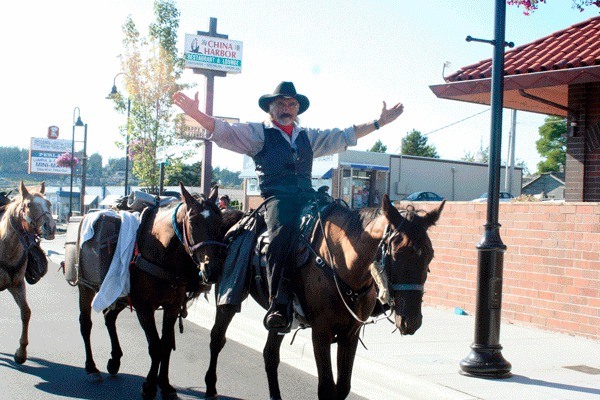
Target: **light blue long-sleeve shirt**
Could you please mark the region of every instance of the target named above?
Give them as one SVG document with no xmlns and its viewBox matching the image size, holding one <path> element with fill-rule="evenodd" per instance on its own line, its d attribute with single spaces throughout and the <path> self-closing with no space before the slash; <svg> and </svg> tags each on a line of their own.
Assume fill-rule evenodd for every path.
<svg viewBox="0 0 600 400">
<path fill-rule="evenodd" d="M 207 138 L 220 147 L 226 149 L 253 157 L 263 148 L 264 142 L 264 134 L 263 123 L 237 123 L 231 124 L 225 121 L 219 119 L 215 119 L 215 128 Z M 357 142 L 355 130 L 353 126 L 342 130 L 338 128 L 322 130 L 318 129 L 302 128 L 295 123 L 291 138 L 284 132 L 276 126 L 270 120 L 264 123 L 265 128 L 274 128 L 280 131 L 282 135 L 293 147 L 296 139 L 300 131 L 305 130 L 312 147 L 314 158 L 336 153 L 346 150 L 348 146 L 355 146 Z"/>
</svg>

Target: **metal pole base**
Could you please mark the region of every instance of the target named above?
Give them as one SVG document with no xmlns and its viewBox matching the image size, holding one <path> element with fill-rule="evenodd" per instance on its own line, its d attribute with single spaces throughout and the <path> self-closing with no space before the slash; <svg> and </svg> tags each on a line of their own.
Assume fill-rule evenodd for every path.
<svg viewBox="0 0 600 400">
<path fill-rule="evenodd" d="M 495 379 L 503 379 L 511 377 L 511 364 L 501 355 L 502 346 L 498 345 L 496 346 L 472 344 L 470 355 L 460 361 L 461 374 L 484 378 Z"/>
</svg>

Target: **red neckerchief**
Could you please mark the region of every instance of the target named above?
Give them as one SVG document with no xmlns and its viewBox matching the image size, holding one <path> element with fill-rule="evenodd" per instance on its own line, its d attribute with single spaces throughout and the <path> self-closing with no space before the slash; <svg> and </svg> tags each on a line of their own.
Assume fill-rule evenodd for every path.
<svg viewBox="0 0 600 400">
<path fill-rule="evenodd" d="M 275 121 L 272 121 L 274 125 L 281 129 L 283 131 L 291 138 L 294 126 L 293 124 L 289 125 L 282 125 Z"/>
</svg>

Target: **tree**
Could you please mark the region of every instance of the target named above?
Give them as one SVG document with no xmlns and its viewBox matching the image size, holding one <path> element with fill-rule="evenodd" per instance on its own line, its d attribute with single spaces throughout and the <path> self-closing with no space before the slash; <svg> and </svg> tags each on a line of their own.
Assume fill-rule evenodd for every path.
<svg viewBox="0 0 600 400">
<path fill-rule="evenodd" d="M 160 173 L 157 161 L 157 149 L 172 145 L 175 140 L 175 127 L 173 122 L 172 95 L 186 86 L 176 83 L 183 73 L 184 59 L 178 56 L 177 47 L 177 32 L 180 14 L 172 0 L 155 0 L 154 7 L 155 21 L 150 24 L 147 38 L 141 35 L 130 16 L 123 25 L 124 41 L 124 53 L 120 56 L 128 97 L 131 102 L 129 122 L 125 129 L 130 142 L 130 157 L 133 165 L 132 172 L 139 179 L 141 184 L 155 191 L 159 183 Z M 181 169 L 180 158 L 170 158 L 166 170 L 166 174 Z M 126 99 L 119 94 L 114 97 L 116 110 L 123 112 L 126 110 Z"/>
<path fill-rule="evenodd" d="M 28 168 L 28 150 L 15 147 L 0 147 L 0 158 L 2 161 L 0 164 L 0 173 L 7 174 L 27 174 Z"/>
<path fill-rule="evenodd" d="M 538 163 L 538 173 L 551 172 L 558 172 L 566 163 L 566 144 L 567 122 L 565 118 L 550 116 L 545 119 L 545 123 L 539 128 L 540 139 L 536 140 L 536 147 L 539 154 L 546 159 Z"/>
<path fill-rule="evenodd" d="M 428 138 L 422 135 L 420 131 L 414 129 L 405 136 L 402 140 L 402 151 L 401 149 L 403 155 L 410 155 L 426 157 L 433 158 L 440 158 L 434 145 L 427 145 Z"/>
<path fill-rule="evenodd" d="M 523 6 L 525 10 L 523 14 L 528 15 L 532 12 L 538 9 L 539 3 L 545 3 L 547 0 L 507 0 L 507 5 L 515 5 L 518 7 Z M 573 8 L 579 11 L 584 11 L 585 7 L 593 5 L 600 7 L 600 0 L 572 0 L 572 8 Z"/>
<path fill-rule="evenodd" d="M 86 168 L 86 183 L 89 185 L 102 185 L 102 156 L 98 153 L 94 153 L 88 157 Z"/>
<path fill-rule="evenodd" d="M 381 140 L 379 139 L 378 139 L 369 151 L 372 152 L 385 153 L 387 150 L 387 146 L 383 144 Z"/>
<path fill-rule="evenodd" d="M 481 148 L 473 154 L 469 151 L 465 152 L 464 156 L 460 159 L 463 161 L 472 162 L 483 163 L 487 163 L 489 160 L 489 146 L 485 149 Z"/>
</svg>

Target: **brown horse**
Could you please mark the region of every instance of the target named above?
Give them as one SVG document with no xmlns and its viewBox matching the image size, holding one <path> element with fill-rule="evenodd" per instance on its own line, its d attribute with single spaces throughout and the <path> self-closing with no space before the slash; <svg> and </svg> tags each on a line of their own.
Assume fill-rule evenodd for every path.
<svg viewBox="0 0 600 400">
<path fill-rule="evenodd" d="M 136 243 L 139 254 L 134 257 L 130 269 L 130 290 L 126 299 L 121 299 L 103 311 L 105 322 L 111 341 L 111 357 L 106 368 L 112 376 L 118 373 L 123 353 L 120 346 L 115 323 L 120 312 L 130 303 L 133 307 L 147 338 L 151 365 L 142 389 L 142 398 L 153 399 L 160 387 L 163 399 L 177 398 L 176 392 L 169 382 L 169 363 L 171 351 L 175 349 L 174 327 L 178 317 L 186 317 L 186 303 L 203 291 L 199 270 L 222 258 L 224 230 L 227 226 L 216 203 L 218 192 L 215 187 L 209 197 L 192 195 L 180 184 L 183 201 L 157 209 L 147 209 L 143 212 Z M 85 369 L 90 380 L 100 380 L 101 376 L 93 359 L 90 340 L 91 324 L 91 305 L 97 290 L 80 281 L 78 285 L 80 296 L 80 323 L 86 351 Z M 162 338 L 157 330 L 155 312 L 160 306 L 163 310 Z M 146 211 L 150 216 L 144 218 Z"/>
<path fill-rule="evenodd" d="M 359 329 L 373 312 L 376 302 L 376 290 L 370 269 L 371 264 L 375 262 L 384 267 L 383 275 L 390 281 L 388 286 L 397 329 L 402 334 L 414 334 L 422 324 L 421 306 L 424 286 L 434 251 L 426 230 L 438 220 L 445 202 L 430 212 L 420 214 L 411 209 L 400 211 L 391 205 L 388 195 L 384 195 L 381 209 L 373 208 L 352 210 L 338 203 L 324 218 L 321 228 L 317 227 L 311 245 L 315 252 L 306 265 L 297 271 L 295 292 L 304 311 L 304 319 L 312 329 L 312 339 L 318 374 L 318 399 L 345 399 L 350 392 L 352 371 L 358 340 Z M 210 354 L 210 364 L 205 376 L 207 398 L 216 397 L 217 365 L 218 356 L 226 341 L 225 337 L 227 328 L 239 307 L 230 305 L 218 305 L 215 322 L 211 331 Z M 280 360 L 279 350 L 284 336 L 270 331 L 263 353 L 271 399 L 281 399 L 277 371 Z M 265 271 L 262 267 L 260 284 L 256 286 L 257 279 L 252 276 L 249 293 L 265 310 L 268 306 Z M 330 348 L 333 343 L 337 343 L 337 383 L 333 374 Z"/>
<path fill-rule="evenodd" d="M 55 239 L 56 225 L 51 213 L 51 205 L 44 195 L 46 185 L 42 182 L 38 190 L 28 190 L 21 181 L 18 195 L 11 202 L 0 209 L 0 291 L 7 289 L 11 293 L 20 309 L 22 324 L 22 331 L 19 346 L 14 355 L 15 362 L 21 364 L 27 360 L 28 329 L 31 312 L 26 297 L 25 275 L 28 268 L 28 257 L 31 249 L 38 246 L 40 237 L 49 240 Z"/>
</svg>

